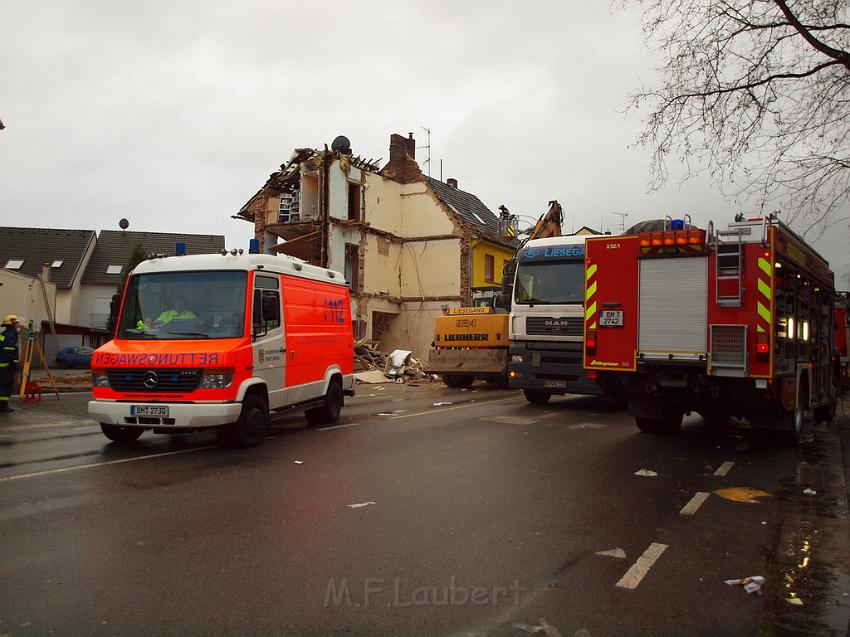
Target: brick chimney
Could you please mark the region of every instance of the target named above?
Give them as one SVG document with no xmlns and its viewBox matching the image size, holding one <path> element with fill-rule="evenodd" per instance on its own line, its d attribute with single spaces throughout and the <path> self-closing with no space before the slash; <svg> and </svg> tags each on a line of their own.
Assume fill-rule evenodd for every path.
<svg viewBox="0 0 850 637">
<path fill-rule="evenodd" d="M 411 131 L 407 138 L 399 134 L 390 134 L 389 161 L 380 173 L 400 183 L 413 183 L 424 179 L 415 158 L 416 144 Z"/>
<path fill-rule="evenodd" d="M 449 186 L 455 189 L 458 189 L 458 183 L 457 179 L 453 178 L 447 178 L 446 183 Z"/>
</svg>

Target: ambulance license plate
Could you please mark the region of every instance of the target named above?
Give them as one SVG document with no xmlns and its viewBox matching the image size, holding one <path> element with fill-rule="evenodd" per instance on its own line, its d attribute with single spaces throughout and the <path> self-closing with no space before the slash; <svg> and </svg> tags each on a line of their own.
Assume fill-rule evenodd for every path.
<svg viewBox="0 0 850 637">
<path fill-rule="evenodd" d="M 130 410 L 130 415 L 134 417 L 169 417 L 169 406 L 151 405 L 131 405 Z"/>
<path fill-rule="evenodd" d="M 623 314 L 625 313 L 621 310 L 602 310 L 599 315 L 599 323 L 600 327 L 623 327 L 624 323 Z"/>
</svg>

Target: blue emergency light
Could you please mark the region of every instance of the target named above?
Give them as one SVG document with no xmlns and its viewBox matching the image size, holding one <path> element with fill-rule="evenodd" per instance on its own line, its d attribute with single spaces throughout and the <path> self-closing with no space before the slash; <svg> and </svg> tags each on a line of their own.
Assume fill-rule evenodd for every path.
<svg viewBox="0 0 850 637">
<path fill-rule="evenodd" d="M 185 256 L 186 254 L 186 246 L 185 242 L 177 242 L 175 248 L 175 255 L 178 256 Z"/>
<path fill-rule="evenodd" d="M 254 238 L 249 240 L 249 254 L 259 254 L 260 251 L 259 246 L 259 239 Z"/>
<path fill-rule="evenodd" d="M 672 219 L 670 223 L 670 230 L 685 230 L 685 223 L 683 219 Z"/>
</svg>

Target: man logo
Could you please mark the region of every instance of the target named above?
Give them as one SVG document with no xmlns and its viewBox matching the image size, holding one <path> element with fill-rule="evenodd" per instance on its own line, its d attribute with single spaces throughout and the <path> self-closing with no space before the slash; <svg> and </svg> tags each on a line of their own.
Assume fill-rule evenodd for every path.
<svg viewBox="0 0 850 637">
<path fill-rule="evenodd" d="M 530 258 L 528 259 L 535 258 L 539 253 L 540 255 L 540 250 L 537 248 L 530 248 L 523 251 L 523 256 L 526 258 Z"/>
<path fill-rule="evenodd" d="M 153 389 L 157 386 L 158 382 L 158 377 L 156 373 L 152 371 L 148 371 L 144 374 L 143 381 L 144 386 L 148 389 Z"/>
</svg>

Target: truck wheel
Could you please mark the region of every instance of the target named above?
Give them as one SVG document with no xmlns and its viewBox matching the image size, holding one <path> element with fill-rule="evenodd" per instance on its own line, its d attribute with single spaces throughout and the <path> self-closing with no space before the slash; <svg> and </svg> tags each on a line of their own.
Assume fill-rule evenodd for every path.
<svg viewBox="0 0 850 637">
<path fill-rule="evenodd" d="M 243 401 L 242 408 L 238 421 L 230 426 L 229 432 L 231 441 L 240 447 L 246 448 L 259 445 L 267 435 L 269 423 L 269 413 L 266 401 L 258 393 L 247 394 Z"/>
<path fill-rule="evenodd" d="M 331 381 L 324 399 L 325 404 L 320 407 L 305 410 L 305 414 L 310 424 L 326 424 L 338 421 L 344 400 L 343 392 L 341 384 L 337 379 Z"/>
<path fill-rule="evenodd" d="M 682 420 L 682 414 L 678 414 L 677 416 L 671 415 L 661 418 L 650 418 L 638 416 L 634 417 L 635 423 L 642 433 L 658 434 L 674 434 L 680 429 Z"/>
<path fill-rule="evenodd" d="M 452 388 L 465 389 L 470 387 L 474 381 L 474 376 L 446 374 L 442 377 L 444 384 L 448 387 Z"/>
<path fill-rule="evenodd" d="M 145 429 L 138 427 L 125 427 L 101 423 L 102 433 L 109 439 L 118 443 L 129 443 L 138 439 Z"/>
<path fill-rule="evenodd" d="M 784 438 L 786 443 L 791 445 L 795 445 L 799 443 L 805 415 L 805 408 L 801 401 L 798 401 L 795 409 L 787 413 L 787 420 L 788 426 L 785 432 Z"/>
<path fill-rule="evenodd" d="M 544 390 L 530 389 L 523 389 L 524 396 L 529 403 L 534 404 L 544 404 L 548 402 L 551 397 L 552 393 Z"/>
<path fill-rule="evenodd" d="M 837 401 L 836 394 L 837 396 L 837 388 L 836 393 L 828 404 L 817 406 L 813 411 L 816 421 L 823 422 L 832 422 L 836 411 Z"/>
</svg>

